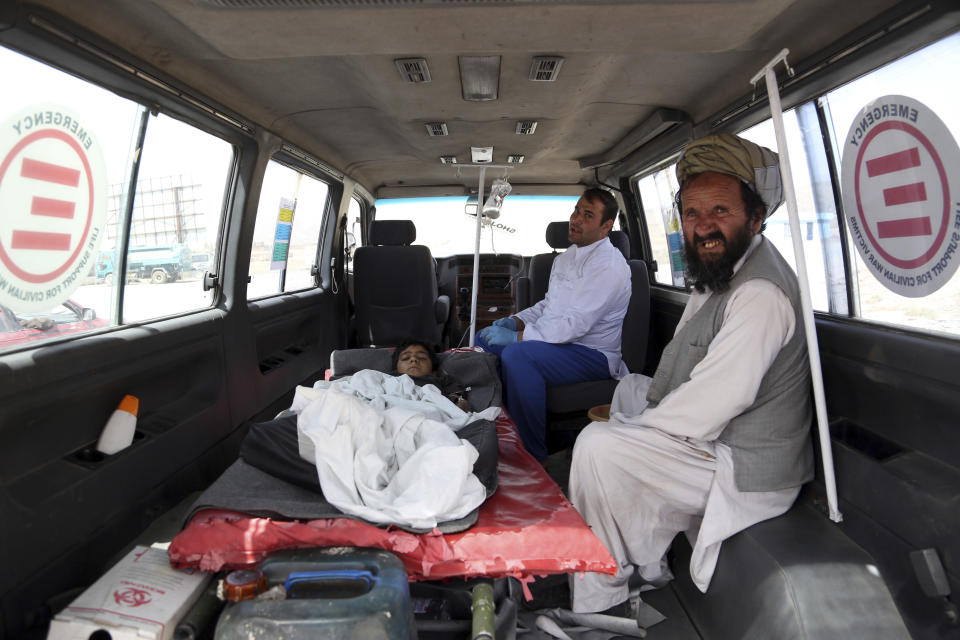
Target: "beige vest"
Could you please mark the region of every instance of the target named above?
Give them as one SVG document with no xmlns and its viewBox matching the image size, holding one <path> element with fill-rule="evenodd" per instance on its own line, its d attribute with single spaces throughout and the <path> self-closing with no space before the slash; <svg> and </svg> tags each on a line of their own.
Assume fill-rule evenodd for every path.
<svg viewBox="0 0 960 640">
<path fill-rule="evenodd" d="M 722 326 L 724 310 L 732 292 L 752 278 L 764 278 L 776 284 L 788 297 L 793 307 L 796 323 L 793 336 L 782 348 L 763 377 L 754 404 L 731 420 L 718 439 L 731 448 L 737 488 L 742 491 L 769 491 L 798 486 L 813 478 L 813 456 L 809 435 L 812 418 L 810 375 L 797 278 L 790 267 L 765 237 L 732 278 L 730 288 L 726 293 L 712 295 L 665 348 L 647 396 L 650 406 L 656 406 L 663 397 L 689 379 L 692 370 L 706 354 L 708 347 Z"/>
</svg>

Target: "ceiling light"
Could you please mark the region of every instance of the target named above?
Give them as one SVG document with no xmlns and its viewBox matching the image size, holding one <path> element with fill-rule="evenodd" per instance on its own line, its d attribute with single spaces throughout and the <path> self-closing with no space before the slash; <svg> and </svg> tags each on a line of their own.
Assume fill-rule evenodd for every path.
<svg viewBox="0 0 960 640">
<path fill-rule="evenodd" d="M 511 164 L 518 164 L 523 162 L 526 156 L 519 154 L 512 154 L 507 156 L 507 162 Z"/>
<path fill-rule="evenodd" d="M 555 56 L 534 56 L 529 74 L 529 79 L 533 81 L 555 81 L 564 62 L 564 58 Z"/>
<path fill-rule="evenodd" d="M 500 67 L 500 56 L 459 56 L 459 65 L 463 99 L 471 101 L 489 101 L 498 99 L 498 91 Z"/>
<path fill-rule="evenodd" d="M 446 123 L 442 122 L 434 122 L 430 123 L 424 123 L 428 133 L 431 137 L 436 136 L 444 136 L 448 135 L 448 129 Z"/>
<path fill-rule="evenodd" d="M 493 146 L 489 147 L 471 147 L 471 154 L 472 162 L 477 164 L 490 163 L 492 162 L 493 154 Z"/>
<path fill-rule="evenodd" d="M 516 125 L 515 133 L 519 135 L 531 135 L 535 132 L 538 122 L 536 121 L 518 121 Z"/>
<path fill-rule="evenodd" d="M 396 67 L 405 81 L 409 83 L 422 83 L 431 82 L 431 76 L 425 58 L 403 58 L 394 60 Z"/>
<path fill-rule="evenodd" d="M 456 156 L 450 155 L 446 155 L 444 156 L 440 156 L 440 160 L 442 164 L 457 164 L 457 160 Z"/>
</svg>

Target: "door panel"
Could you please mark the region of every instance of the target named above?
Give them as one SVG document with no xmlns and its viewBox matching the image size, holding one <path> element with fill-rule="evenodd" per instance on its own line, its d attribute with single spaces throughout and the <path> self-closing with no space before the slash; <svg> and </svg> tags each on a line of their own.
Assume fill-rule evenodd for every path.
<svg viewBox="0 0 960 640">
<path fill-rule="evenodd" d="M 960 408 L 960 347 L 955 340 L 820 316 L 817 325 L 828 410 L 830 418 L 839 498 L 844 516 L 843 530 L 872 554 L 913 631 L 926 629 L 919 637 L 939 637 L 947 601 L 924 596 L 910 560 L 911 550 L 936 549 L 954 593 L 960 588 L 960 438 L 956 427 Z"/>
<path fill-rule="evenodd" d="M 249 306 L 251 336 L 245 360 L 246 368 L 244 375 L 237 378 L 236 382 L 246 393 L 232 386 L 231 399 L 236 413 L 246 419 L 283 398 L 291 398 L 293 389 L 297 384 L 311 383 L 317 379 L 322 379 L 323 371 L 329 365 L 329 353 L 337 347 L 345 320 L 346 293 L 335 294 L 318 290 L 311 290 L 253 302 Z"/>
<path fill-rule="evenodd" d="M 0 493 L 3 566 L 7 569 L 0 579 L 4 624 L 13 638 L 33 620 L 43 622 L 42 604 L 54 594 L 87 583 L 102 571 L 106 560 L 141 530 L 156 515 L 211 480 L 218 467 L 206 460 L 232 432 L 222 340 L 223 312 L 214 310 L 139 327 L 132 327 L 4 358 L 0 393 Z M 110 457 L 92 451 L 101 429 L 123 395 L 130 393 L 141 399 L 136 438 L 132 446 Z"/>
</svg>

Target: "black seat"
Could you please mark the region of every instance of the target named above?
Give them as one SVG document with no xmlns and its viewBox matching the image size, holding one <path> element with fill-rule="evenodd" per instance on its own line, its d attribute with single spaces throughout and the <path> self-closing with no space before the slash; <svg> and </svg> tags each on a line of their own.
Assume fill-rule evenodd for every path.
<svg viewBox="0 0 960 640">
<path fill-rule="evenodd" d="M 558 255 L 557 249 L 566 249 L 571 244 L 568 238 L 568 221 L 548 223 L 545 234 L 547 245 L 554 249 L 551 253 L 537 254 L 530 258 L 526 276 L 517 277 L 516 288 L 516 308 L 518 312 L 539 302 L 545 297 L 548 286 L 553 263 Z"/>
<path fill-rule="evenodd" d="M 450 297 L 438 295 L 435 262 L 428 248 L 420 245 L 410 246 L 416 237 L 416 228 L 410 220 L 373 221 L 370 227 L 370 245 L 356 248 L 353 267 L 356 304 L 356 334 L 359 345 L 393 346 L 410 337 L 428 340 L 438 347 L 442 345 L 442 330 L 449 314 Z"/>
<path fill-rule="evenodd" d="M 677 579 L 670 585 L 703 638 L 745 638 L 789 640 L 825 640 L 858 638 L 907 640 L 910 636 L 873 558 L 846 535 L 843 527 L 832 523 L 802 496 L 786 514 L 754 525 L 725 541 L 721 548 L 715 572 L 706 595 L 697 590 L 689 575 L 690 546 L 683 534 L 677 536 L 672 547 L 672 569 Z"/>
</svg>

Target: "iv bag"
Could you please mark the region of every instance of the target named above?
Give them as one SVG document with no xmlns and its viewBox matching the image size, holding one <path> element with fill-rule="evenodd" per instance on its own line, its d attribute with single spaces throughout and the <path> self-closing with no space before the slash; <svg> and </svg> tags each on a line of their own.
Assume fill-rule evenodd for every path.
<svg viewBox="0 0 960 640">
<path fill-rule="evenodd" d="M 504 198 L 511 192 L 512 187 L 505 179 L 499 178 L 492 182 L 490 193 L 484 204 L 482 211 L 482 215 L 494 220 L 499 217 Z"/>
</svg>

